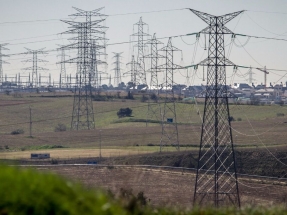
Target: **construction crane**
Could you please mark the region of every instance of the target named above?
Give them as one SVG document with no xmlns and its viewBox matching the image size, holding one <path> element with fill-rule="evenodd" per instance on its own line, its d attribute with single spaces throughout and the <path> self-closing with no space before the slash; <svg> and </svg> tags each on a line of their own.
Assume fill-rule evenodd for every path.
<svg viewBox="0 0 287 215">
<path fill-rule="evenodd" d="M 263 69 L 261 68 L 255 68 L 258 70 L 264 72 L 264 78 L 265 90 L 267 86 L 267 74 L 269 74 L 269 73 L 266 69 L 266 65 Z"/>
</svg>

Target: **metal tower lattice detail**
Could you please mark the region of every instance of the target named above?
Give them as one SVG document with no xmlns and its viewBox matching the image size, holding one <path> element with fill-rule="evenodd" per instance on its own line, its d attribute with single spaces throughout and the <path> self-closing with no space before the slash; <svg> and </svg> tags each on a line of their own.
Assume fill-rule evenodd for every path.
<svg viewBox="0 0 287 215">
<path fill-rule="evenodd" d="M 91 64 L 92 70 L 92 78 L 91 82 L 93 87 L 97 89 L 100 88 L 101 84 L 100 83 L 100 79 L 99 81 L 100 74 L 107 73 L 105 72 L 101 72 L 99 69 L 98 65 L 104 64 L 107 65 L 107 63 L 106 62 L 99 59 L 101 55 L 102 55 L 106 56 L 105 49 L 105 44 L 103 45 L 98 44 L 98 41 L 94 40 L 92 42 L 91 52 L 92 56 L 92 66 Z M 104 52 L 99 51 L 102 49 L 104 49 Z"/>
<path fill-rule="evenodd" d="M 149 95 L 148 106 L 146 126 L 148 124 L 149 120 L 153 118 L 154 116 L 157 120 L 158 118 L 159 106 L 152 103 L 152 100 L 155 100 L 157 97 L 159 92 L 158 78 L 158 74 L 160 71 L 158 67 L 158 62 L 159 58 L 163 58 L 163 56 L 159 55 L 158 52 L 158 45 L 163 44 L 162 42 L 156 39 L 156 34 L 154 34 L 152 39 L 147 42 L 146 44 L 150 45 L 150 54 L 145 56 L 145 58 L 149 58 L 151 62 L 151 64 L 150 69 L 146 72 L 149 72 L 151 76 L 150 83 L 149 92 L 148 90 Z M 154 95 L 155 99 L 151 99 Z"/>
<path fill-rule="evenodd" d="M 29 52 L 24 53 L 27 54 L 32 54 L 32 59 L 29 59 L 21 62 L 31 62 L 33 63 L 32 67 L 23 68 L 22 70 L 31 70 L 32 72 L 32 80 L 30 80 L 30 87 L 35 88 L 39 87 L 38 71 L 41 70 L 48 70 L 48 69 L 41 67 L 38 66 L 38 62 L 49 62 L 45 60 L 43 60 L 38 58 L 38 54 L 47 54 L 47 52 L 42 50 L 46 49 L 44 48 L 37 50 L 32 50 L 28 48 L 24 48 Z"/>
<path fill-rule="evenodd" d="M 77 8 L 73 8 L 79 12 L 70 16 L 85 18 L 84 21 L 62 21 L 70 25 L 71 29 L 63 33 L 74 34 L 78 35 L 71 40 L 75 40 L 75 43 L 62 47 L 68 49 L 78 49 L 77 57 L 64 61 L 67 63 L 77 63 L 77 85 L 75 90 L 73 108 L 71 126 L 71 130 L 91 129 L 95 128 L 94 115 L 92 99 L 92 85 L 94 74 L 95 52 L 92 50 L 97 49 L 94 44 L 96 44 L 95 40 L 98 41 L 103 40 L 104 30 L 102 30 L 107 28 L 99 24 L 105 21 L 106 15 L 99 13 L 102 8 L 90 11 L 85 11 Z M 97 18 L 96 20 L 92 20 L 92 17 Z"/>
<path fill-rule="evenodd" d="M 57 56 L 60 56 L 61 58 L 60 73 L 59 86 L 60 88 L 67 87 L 66 74 L 65 59 L 66 55 L 65 54 L 65 49 L 63 48 L 61 48 L 61 45 L 57 45 L 60 46 L 60 48 L 57 50 L 61 51 L 61 54 Z"/>
<path fill-rule="evenodd" d="M 226 66 L 235 66 L 232 62 L 225 58 L 224 39 L 224 34 L 231 34 L 233 33 L 224 25 L 244 11 L 241 11 L 220 16 L 215 16 L 191 9 L 189 9 L 209 25 L 200 32 L 209 35 L 208 57 L 199 64 L 207 66 L 207 82 L 205 94 L 205 101 L 199 154 L 193 203 L 196 205 L 212 205 L 215 207 L 223 206 L 232 204 L 236 206 L 240 207 L 240 201 L 236 169 L 236 165 L 230 120 L 230 116 L 228 102 L 228 91 L 226 83 Z"/>
<path fill-rule="evenodd" d="M 114 72 L 114 87 L 118 87 L 121 82 L 121 55 L 124 52 L 117 53 L 113 52 L 114 54 L 115 62 L 113 63 L 115 66 L 114 70 L 113 68 Z"/>
<path fill-rule="evenodd" d="M 176 115 L 175 98 L 173 87 L 174 83 L 174 70 L 181 68 L 181 66 L 174 64 L 174 52 L 181 51 L 177 48 L 173 46 L 171 38 L 169 38 L 167 45 L 159 50 L 164 53 L 163 55 L 165 58 L 165 64 L 159 66 L 158 68 L 164 70 L 165 76 L 165 81 L 162 85 L 162 89 L 165 93 L 165 100 L 163 106 L 159 109 L 161 109 L 162 133 L 160 143 L 160 151 L 162 151 L 164 146 L 169 145 L 175 146 L 178 151 L 179 149 L 179 143 L 177 123 Z"/>
<path fill-rule="evenodd" d="M 142 21 L 142 17 L 140 17 L 140 21 L 133 25 L 136 25 L 138 30 L 136 34 L 135 32 L 132 36 L 137 36 L 137 44 L 134 46 L 137 47 L 137 61 L 138 65 L 137 74 L 134 76 L 135 80 L 135 84 L 136 86 L 141 85 L 147 85 L 146 75 L 144 57 L 144 49 L 146 46 L 144 43 L 144 38 L 150 36 L 150 35 L 144 32 L 144 26 L 147 26 L 147 24 Z"/>
<path fill-rule="evenodd" d="M 6 44 L 0 44 L 0 83 L 2 86 L 3 82 L 3 64 L 7 64 L 9 63 L 5 61 L 1 58 L 4 57 L 9 57 L 9 55 L 2 54 L 2 50 L 10 50 L 4 46 L 8 45 L 8 43 L 4 43 Z"/>
<path fill-rule="evenodd" d="M 123 74 L 126 75 L 124 74 L 128 74 L 132 75 L 129 77 L 131 77 L 130 81 L 132 85 L 133 90 L 135 90 L 136 80 L 137 70 L 139 66 L 135 59 L 134 55 L 132 55 L 132 58 L 130 62 L 126 64 L 126 66 L 130 66 L 130 70 Z"/>
</svg>

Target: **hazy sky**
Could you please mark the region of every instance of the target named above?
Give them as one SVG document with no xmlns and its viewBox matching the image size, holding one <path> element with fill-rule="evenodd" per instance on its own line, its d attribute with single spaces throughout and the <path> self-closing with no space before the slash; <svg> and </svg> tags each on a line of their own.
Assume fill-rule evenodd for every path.
<svg viewBox="0 0 287 215">
<path fill-rule="evenodd" d="M 11 54 L 11 58 L 4 58 L 11 63 L 3 65 L 4 73 L 14 77 L 17 72 L 27 76 L 28 72 L 23 73 L 22 68 L 31 66 L 31 63 L 20 62 L 32 56 L 16 54 L 25 51 L 24 47 L 32 49 L 39 49 L 44 47 L 48 50 L 57 48 L 57 44 L 69 44 L 67 38 L 73 35 L 62 35 L 58 33 L 68 30 L 68 25 L 60 21 L 60 19 L 70 19 L 69 15 L 75 13 L 73 6 L 85 10 L 93 10 L 104 6 L 102 13 L 109 15 L 105 23 L 108 28 L 107 32 L 108 44 L 130 41 L 130 35 L 137 29 L 132 26 L 141 18 L 150 26 L 146 30 L 150 34 L 156 33 L 157 38 L 188 34 L 202 30 L 206 25 L 203 21 L 190 11 L 183 8 L 191 8 L 215 15 L 221 15 L 242 10 L 247 10 L 229 23 L 226 26 L 235 33 L 269 37 L 283 38 L 287 39 L 287 1 L 279 0 L 260 0 L 256 1 L 248 0 L 196 0 L 120 0 L 51 0 L 47 1 L 39 0 L 0 0 L 0 43 L 8 43 L 9 51 L 3 51 L 4 54 Z M 251 38 L 243 48 L 233 44 L 229 57 L 232 62 L 239 65 L 280 69 L 287 70 L 287 41 L 268 40 Z M 183 51 L 183 61 L 179 52 L 174 59 L 177 64 L 190 65 L 195 54 L 195 64 L 207 57 L 207 53 L 204 49 L 204 37 L 202 34 L 196 53 L 193 45 L 187 45 L 195 43 L 195 36 L 172 38 L 173 45 Z M 112 52 L 124 52 L 122 60 L 122 74 L 129 69 L 125 66 L 130 60 L 133 53 L 132 45 L 128 44 L 108 45 L 107 50 L 108 55 L 107 59 L 108 65 L 107 72 L 113 76 Z M 38 65 L 49 69 L 46 73 L 41 72 L 42 76 L 51 73 L 55 81 L 58 81 L 60 66 L 55 64 L 60 60 L 56 52 L 51 52 L 46 55 L 38 57 L 50 61 L 46 63 L 40 63 Z M 228 70 L 227 83 L 238 82 L 245 82 L 249 77 L 245 75 L 248 70 L 242 69 L 231 81 L 232 71 Z M 287 78 L 286 72 L 273 71 L 268 77 L 268 82 L 286 82 Z M 175 79 L 177 83 L 185 83 L 185 71 L 175 73 Z M 263 73 L 253 69 L 255 82 L 261 83 L 264 79 Z M 193 83 L 198 84 L 203 83 L 201 67 L 195 76 Z M 248 38 L 238 36 L 236 40 L 238 45 L 245 43 Z M 66 65 L 68 74 L 75 73 L 75 65 Z M 225 42 L 227 55 L 231 36 L 227 36 Z M 151 13 L 140 13 L 160 10 L 173 10 Z M 123 77 L 123 81 L 127 82 L 129 77 Z M 75 52 L 69 52 L 69 56 L 73 56 Z M 162 40 L 166 45 L 167 39 Z M 109 82 L 105 79 L 104 83 Z"/>
</svg>

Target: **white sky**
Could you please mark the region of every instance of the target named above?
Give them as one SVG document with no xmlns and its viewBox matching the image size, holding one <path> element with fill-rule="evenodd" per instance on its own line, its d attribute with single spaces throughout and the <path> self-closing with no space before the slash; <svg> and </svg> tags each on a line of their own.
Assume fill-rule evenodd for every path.
<svg viewBox="0 0 287 215">
<path fill-rule="evenodd" d="M 185 34 L 201 31 L 207 25 L 189 10 L 180 10 L 140 14 L 142 12 L 190 8 L 215 15 L 221 15 L 242 10 L 248 10 L 228 23 L 227 27 L 235 33 L 269 37 L 283 38 L 287 39 L 287 1 L 281 0 L 242 0 L 238 1 L 232 0 L 150 0 L 96 0 L 51 0 L 47 1 L 39 0 L 0 0 L 0 43 L 10 43 L 7 47 L 10 51 L 3 51 L 4 54 L 12 54 L 10 58 L 4 58 L 11 63 L 3 65 L 4 72 L 10 77 L 20 72 L 24 76 L 28 72 L 22 73 L 21 68 L 32 66 L 30 62 L 25 64 L 21 61 L 30 57 L 25 55 L 13 55 L 25 51 L 24 47 L 32 49 L 39 49 L 44 47 L 48 50 L 57 48 L 57 44 L 69 44 L 67 38 L 71 35 L 55 35 L 68 30 L 68 25 L 60 21 L 60 19 L 70 19 L 69 15 L 76 12 L 72 6 L 85 10 L 92 10 L 102 7 L 106 7 L 101 11 L 109 16 L 106 20 L 108 43 L 114 43 L 128 41 L 133 31 L 133 25 L 142 17 L 144 22 L 149 25 L 149 34 L 156 33 L 158 38 Z M 281 41 L 258 39 L 251 38 L 244 48 L 239 48 L 233 45 L 229 59 L 236 64 L 245 66 L 262 67 L 281 69 L 287 69 L 287 41 Z M 194 45 L 187 45 L 195 42 L 195 36 L 173 38 L 173 45 L 183 50 L 183 63 L 179 52 L 175 57 L 174 61 L 178 64 L 190 65 L 194 52 Z M 130 60 L 132 53 L 131 45 L 126 44 L 122 45 L 107 46 L 108 60 L 108 67 L 107 72 L 113 76 L 112 52 L 123 52 L 122 65 L 122 74 L 127 70 L 126 65 Z M 50 69 L 46 72 L 41 72 L 42 76 L 51 73 L 54 80 L 58 81 L 60 66 L 55 64 L 61 59 L 56 57 L 57 52 L 52 52 L 45 56 L 39 56 L 39 58 L 49 60 L 48 64 L 40 63 L 38 65 Z M 268 82 L 287 82 L 287 73 L 277 71 L 267 76 Z M 195 63 L 207 57 L 207 52 L 203 48 L 205 36 L 201 35 L 200 42 L 195 57 Z M 264 79 L 263 73 L 254 69 L 255 82 L 261 83 Z M 177 72 L 175 76 L 176 83 L 185 83 L 185 74 Z M 198 84 L 204 83 L 202 79 L 202 69 L 199 69 L 193 83 Z M 247 82 L 248 76 L 243 78 L 235 75 L 234 82 Z M 66 65 L 68 74 L 75 73 L 75 65 Z M 243 45 L 247 37 L 236 37 Z M 227 36 L 225 45 L 229 44 L 231 36 Z M 129 81 L 129 76 L 122 78 L 124 82 Z M 127 13 L 139 13 L 139 14 L 121 15 L 114 15 Z M 231 76 L 232 70 L 228 71 L 227 77 Z M 241 69 L 242 74 L 246 73 L 247 69 Z M 231 84 L 231 78 L 227 78 L 227 83 Z M 226 46 L 226 56 L 228 51 L 229 46 Z M 36 41 L 50 40 L 52 41 L 36 42 Z M 166 45 L 167 39 L 162 40 Z M 50 20 L 48 21 L 35 21 L 36 20 Z M 33 21 L 35 22 L 21 22 L 23 21 Z M 108 83 L 107 79 L 102 83 Z"/>
</svg>

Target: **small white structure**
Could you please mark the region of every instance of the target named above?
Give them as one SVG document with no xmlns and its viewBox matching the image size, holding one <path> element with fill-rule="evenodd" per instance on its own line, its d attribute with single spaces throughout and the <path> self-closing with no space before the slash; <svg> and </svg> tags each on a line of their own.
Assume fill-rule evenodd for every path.
<svg viewBox="0 0 287 215">
<path fill-rule="evenodd" d="M 31 159 L 45 159 L 50 158 L 50 153 L 31 153 Z"/>
</svg>

